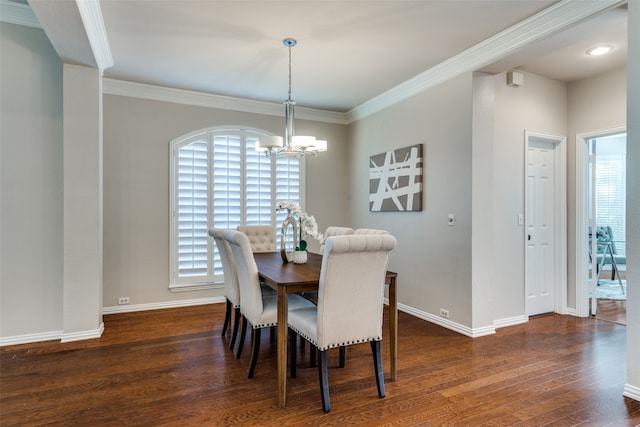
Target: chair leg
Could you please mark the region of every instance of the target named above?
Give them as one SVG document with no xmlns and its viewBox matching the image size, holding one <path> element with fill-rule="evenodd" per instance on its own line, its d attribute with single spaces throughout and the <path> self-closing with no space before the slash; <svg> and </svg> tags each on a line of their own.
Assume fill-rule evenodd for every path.
<svg viewBox="0 0 640 427">
<path fill-rule="evenodd" d="M 386 395 L 385 391 L 384 380 L 382 365 L 381 348 L 380 341 L 370 341 L 373 357 L 375 374 L 379 397 L 382 398 Z"/>
<path fill-rule="evenodd" d="M 249 371 L 248 372 L 248 377 L 250 380 L 253 376 L 257 362 L 260 347 L 261 335 L 261 327 L 256 329 L 252 329 L 252 353 Z"/>
<path fill-rule="evenodd" d="M 242 322 L 240 339 L 238 348 L 236 354 L 236 358 L 240 358 L 244 344 L 245 339 L 246 335 L 246 331 L 247 321 L 245 316 L 242 316 Z"/>
<path fill-rule="evenodd" d="M 297 378 L 297 348 L 296 344 L 297 338 L 297 333 L 291 329 L 289 330 L 290 346 L 290 374 L 291 378 Z M 301 341 L 305 341 L 304 340 L 301 336 Z"/>
<path fill-rule="evenodd" d="M 227 298 L 226 302 L 226 306 L 224 322 L 223 327 L 221 334 L 221 336 L 225 336 L 229 325 L 231 320 L 231 316 L 232 306 L 231 302 Z"/>
<path fill-rule="evenodd" d="M 229 348 L 233 351 L 234 346 L 236 341 L 239 323 L 241 315 L 239 306 L 238 308 L 235 308 L 234 315 L 234 324 L 232 333 L 232 337 Z"/>
<path fill-rule="evenodd" d="M 319 351 L 319 375 L 321 394 L 323 410 L 326 413 L 330 411 L 329 389 L 328 384 L 327 359 L 327 350 L 323 351 Z"/>
<path fill-rule="evenodd" d="M 340 346 L 339 349 L 339 366 L 340 368 L 344 368 L 346 363 L 346 346 Z"/>
<path fill-rule="evenodd" d="M 310 366 L 312 367 L 316 367 L 316 361 L 317 351 L 317 347 L 314 345 L 310 343 Z"/>
</svg>

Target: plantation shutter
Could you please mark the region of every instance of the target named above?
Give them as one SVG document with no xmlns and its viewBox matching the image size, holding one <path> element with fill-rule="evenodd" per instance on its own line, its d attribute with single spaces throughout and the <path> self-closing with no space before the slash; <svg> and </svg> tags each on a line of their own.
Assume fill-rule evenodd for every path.
<svg viewBox="0 0 640 427">
<path fill-rule="evenodd" d="M 208 204 L 208 194 L 207 171 L 208 166 L 207 139 L 200 136 L 178 149 L 177 157 L 178 179 L 177 227 L 178 257 L 178 277 L 206 278 L 208 274 L 208 239 L 207 232 Z"/>
<path fill-rule="evenodd" d="M 246 206 L 245 204 L 246 225 L 271 225 L 274 206 L 272 199 L 271 172 L 271 166 L 272 162 L 270 158 L 255 150 L 255 144 L 258 139 L 257 137 L 248 137 L 246 141 Z"/>
<path fill-rule="evenodd" d="M 300 159 L 275 159 L 255 151 L 255 144 L 261 133 L 236 129 L 212 129 L 171 141 L 173 160 L 171 171 L 172 226 L 171 231 L 171 291 L 203 289 L 219 286 L 223 279 L 223 272 L 218 249 L 208 234 L 209 228 L 236 229 L 238 225 L 274 225 L 280 223 L 285 216 L 281 212 L 276 220 L 275 207 L 278 201 L 291 200 L 300 204 Z"/>
<path fill-rule="evenodd" d="M 212 165 L 213 187 L 213 228 L 234 229 L 242 223 L 242 214 L 241 210 L 242 202 L 242 152 L 241 135 L 213 135 L 213 160 Z M 214 259 L 214 275 L 222 275 L 222 264 L 216 248 Z"/>
</svg>

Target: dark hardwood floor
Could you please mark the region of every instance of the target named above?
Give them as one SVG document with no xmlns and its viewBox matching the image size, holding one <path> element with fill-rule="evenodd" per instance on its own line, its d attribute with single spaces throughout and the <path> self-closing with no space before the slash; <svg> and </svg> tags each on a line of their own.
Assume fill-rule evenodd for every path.
<svg viewBox="0 0 640 427">
<path fill-rule="evenodd" d="M 621 325 L 626 325 L 626 301 L 624 300 L 598 299 L 597 304 L 597 311 L 596 318 L 599 320 L 617 323 Z"/>
<path fill-rule="evenodd" d="M 109 315 L 104 317 L 105 329 L 102 339 L 64 344 L 53 342 L 0 348 L 0 422 L 1 426 L 61 425 L 102 426 L 282 425 L 305 426 L 332 425 L 446 426 L 512 425 L 525 426 L 631 426 L 640 424 L 640 403 L 622 396 L 626 365 L 626 327 L 592 318 L 551 315 L 536 317 L 528 323 L 499 329 L 495 335 L 471 339 L 400 312 L 399 321 L 399 381 L 389 382 L 388 343 L 382 340 L 387 397 L 378 399 L 369 344 L 348 347 L 346 368 L 339 369 L 337 351 L 329 356 L 331 413 L 322 413 L 317 371 L 309 366 L 308 353 L 298 356 L 298 378 L 288 380 L 288 407 L 277 407 L 275 336 L 265 333 L 254 379 L 246 379 L 250 353 L 248 338 L 243 356 L 237 360 L 228 348 L 228 338 L 220 336 L 224 304 L 194 307 Z"/>
<path fill-rule="evenodd" d="M 617 323 L 622 325 L 626 325 L 626 300 L 597 299 L 597 304 L 596 317 L 600 320 Z M 626 271 L 620 271 L 620 276 L 622 280 L 626 280 Z M 610 270 L 602 272 L 607 274 L 607 278 L 611 274 Z"/>
</svg>

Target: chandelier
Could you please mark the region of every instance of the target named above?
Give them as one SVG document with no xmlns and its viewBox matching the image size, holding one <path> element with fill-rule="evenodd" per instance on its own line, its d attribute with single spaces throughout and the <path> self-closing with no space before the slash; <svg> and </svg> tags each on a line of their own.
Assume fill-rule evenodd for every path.
<svg viewBox="0 0 640 427">
<path fill-rule="evenodd" d="M 280 136 L 268 136 L 260 137 L 256 144 L 256 151 L 263 152 L 268 156 L 291 158 L 295 158 L 310 154 L 315 156 L 318 152 L 327 151 L 327 140 L 319 140 L 312 136 L 299 136 L 294 134 L 294 109 L 295 103 L 291 98 L 291 49 L 297 45 L 297 41 L 292 38 L 287 38 L 283 40 L 283 45 L 289 49 L 289 62 L 288 99 L 283 103 L 285 107 L 285 123 L 284 138 Z"/>
</svg>

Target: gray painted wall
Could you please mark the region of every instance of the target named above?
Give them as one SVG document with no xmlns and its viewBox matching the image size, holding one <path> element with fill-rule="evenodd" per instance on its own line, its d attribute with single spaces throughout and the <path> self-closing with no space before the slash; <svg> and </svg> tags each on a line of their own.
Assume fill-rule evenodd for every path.
<svg viewBox="0 0 640 427">
<path fill-rule="evenodd" d="M 156 303 L 223 296 L 223 289 L 173 293 L 169 292 L 169 141 L 196 130 L 223 125 L 246 126 L 279 134 L 284 130 L 284 118 L 260 115 L 119 96 L 105 95 L 104 100 L 104 235 L 104 307 L 115 307 L 119 297 L 129 297 L 132 305 Z M 297 132 L 320 135 L 329 141 L 329 151 L 304 161 L 307 185 L 306 210 L 316 217 L 320 228 L 348 222 L 348 196 L 346 126 L 296 120 Z"/>
<path fill-rule="evenodd" d="M 526 151 L 525 130 L 562 137 L 566 135 L 567 105 L 566 84 L 524 72 L 524 84 L 518 88 L 506 85 L 506 74 L 502 73 L 494 76 L 495 92 L 493 188 L 494 193 L 493 242 L 491 252 L 495 261 L 494 268 L 493 287 L 487 290 L 494 298 L 492 320 L 505 319 L 526 314 L 525 299 L 525 231 L 524 226 L 518 225 L 518 214 L 525 213 L 525 155 Z"/>
<path fill-rule="evenodd" d="M 628 78 L 627 101 L 627 163 L 634 166 L 627 168 L 627 294 L 627 383 L 625 387 L 626 393 L 640 401 L 640 363 L 638 363 L 638 355 L 640 347 L 640 166 L 640 110 L 640 80 L 636 77 L 640 75 L 640 8 L 640 1 L 630 1 L 628 9 L 628 28 L 635 30 L 629 32 L 629 44 L 628 63 L 629 75 L 635 78 Z"/>
<path fill-rule="evenodd" d="M 575 190 L 576 180 L 576 134 L 590 133 L 626 126 L 626 97 L 627 91 L 626 68 L 622 68 L 616 71 L 592 78 L 569 84 L 568 89 L 568 108 L 567 159 L 568 225 L 568 303 L 569 307 L 576 308 L 576 261 L 575 256 L 576 220 L 576 194 Z"/>
<path fill-rule="evenodd" d="M 398 245 L 391 254 L 389 268 L 398 272 L 398 303 L 429 313 L 439 313 L 440 307 L 449 310 L 451 321 L 471 327 L 471 152 L 472 74 L 466 73 L 445 83 L 350 125 L 349 143 L 351 160 L 350 177 L 352 183 L 351 224 L 354 228 L 380 228 L 388 230 L 398 238 Z M 371 155 L 420 143 L 424 144 L 424 173 L 423 212 L 369 212 L 368 195 L 368 160 Z M 456 226 L 447 226 L 448 213 L 456 214 Z"/>
<path fill-rule="evenodd" d="M 62 63 L 42 30 L 10 24 L 2 23 L 0 27 L 0 205 L 0 337 L 34 334 L 34 340 L 46 340 L 50 331 L 57 335 L 62 328 L 63 271 L 63 191 Z"/>
<path fill-rule="evenodd" d="M 351 125 L 350 136 L 353 188 L 352 225 L 389 229 L 398 239 L 398 246 L 391 255 L 390 268 L 400 272 L 399 302 L 412 308 L 438 317 L 441 307 L 449 311 L 451 321 L 475 330 L 493 327 L 494 321 L 524 315 L 524 247 L 523 228 L 517 224 L 517 215 L 524 212 L 524 130 L 530 130 L 563 136 L 566 132 L 566 84 L 528 74 L 522 88 L 507 87 L 505 74 L 486 76 L 467 73 L 424 93 Z M 368 213 L 367 194 L 367 165 L 364 161 L 369 155 L 421 142 L 425 144 L 425 171 L 424 211 L 416 213 Z M 478 233 L 480 248 L 472 253 L 472 233 Z M 447 213 L 456 214 L 456 226 L 447 226 Z M 476 132 L 486 132 L 485 138 L 472 133 L 472 123 Z M 474 193 L 476 211 L 472 212 L 472 188 Z M 472 146 L 472 137 L 475 144 L 483 145 L 481 149 Z M 483 108 L 487 114 L 477 114 Z"/>
</svg>

